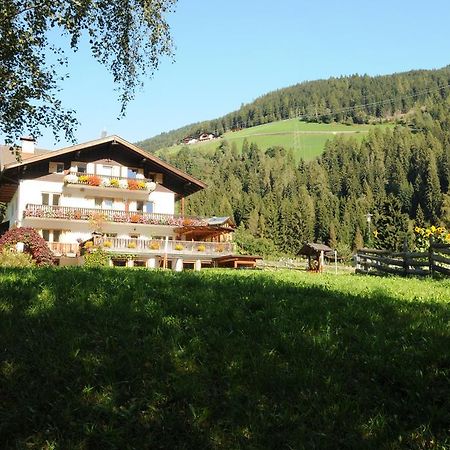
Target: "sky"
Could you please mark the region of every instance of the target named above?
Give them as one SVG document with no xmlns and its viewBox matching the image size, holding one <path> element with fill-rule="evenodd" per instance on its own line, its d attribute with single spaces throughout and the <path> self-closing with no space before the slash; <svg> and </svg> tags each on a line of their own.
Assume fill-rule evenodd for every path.
<svg viewBox="0 0 450 450">
<path fill-rule="evenodd" d="M 120 106 L 110 73 L 90 56 L 89 49 L 84 47 L 70 57 L 69 79 L 61 83 L 61 98 L 65 107 L 75 109 L 80 123 L 75 134 L 79 143 L 98 138 L 104 129 L 108 135 L 116 134 L 131 142 L 136 142 L 194 122 L 216 118 L 232 111 L 266 93 L 304 81 L 354 74 L 378 75 L 417 69 L 439 68 L 450 64 L 450 34 L 447 29 L 450 16 L 450 1 L 444 0 L 423 2 L 416 0 L 340 0 L 277 0 L 178 0 L 175 12 L 169 15 L 168 20 L 176 47 L 174 62 L 166 58 L 152 79 L 145 80 L 145 87 L 128 106 L 126 117 L 119 120 Z M 68 145 L 64 140 L 56 144 L 50 130 L 45 130 L 38 142 L 38 147 L 52 149 Z"/>
</svg>

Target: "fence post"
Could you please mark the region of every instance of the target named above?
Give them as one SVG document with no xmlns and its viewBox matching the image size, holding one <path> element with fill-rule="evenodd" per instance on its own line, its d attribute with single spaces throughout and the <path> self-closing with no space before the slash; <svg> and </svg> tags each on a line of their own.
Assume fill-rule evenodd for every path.
<svg viewBox="0 0 450 450">
<path fill-rule="evenodd" d="M 429 267 L 430 274 L 433 278 L 434 275 L 433 262 L 433 238 L 431 237 L 430 236 L 428 253 Z"/>
<path fill-rule="evenodd" d="M 407 240 L 405 237 L 403 244 L 403 267 L 404 275 L 405 277 L 408 273 L 409 264 L 408 255 L 408 249 Z"/>
</svg>

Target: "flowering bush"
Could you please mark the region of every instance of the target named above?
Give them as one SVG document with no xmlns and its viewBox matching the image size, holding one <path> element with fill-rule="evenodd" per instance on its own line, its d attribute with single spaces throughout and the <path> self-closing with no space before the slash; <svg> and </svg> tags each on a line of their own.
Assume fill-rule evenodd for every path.
<svg viewBox="0 0 450 450">
<path fill-rule="evenodd" d="M 178 243 L 179 244 L 176 244 L 174 248 L 175 248 L 175 250 L 179 251 L 184 249 L 183 245 Z"/>
<path fill-rule="evenodd" d="M 431 238 L 434 242 L 445 243 L 450 244 L 450 232 L 444 227 L 439 226 L 439 228 L 433 225 L 427 228 L 423 227 L 415 227 L 414 231 L 415 233 L 415 247 L 417 251 L 427 251 L 429 247 Z"/>
<path fill-rule="evenodd" d="M 85 241 L 84 247 L 85 249 L 89 249 L 93 247 L 93 245 L 94 245 L 92 241 L 87 241 L 86 243 Z"/>
<path fill-rule="evenodd" d="M 132 190 L 136 190 L 139 189 L 139 185 L 137 180 L 131 179 L 127 181 L 128 185 L 128 189 Z"/>
<path fill-rule="evenodd" d="M 105 177 L 104 176 L 101 180 L 101 186 L 103 187 L 107 187 L 111 186 L 111 180 L 109 178 Z"/>
<path fill-rule="evenodd" d="M 119 187 L 119 180 L 114 178 L 115 179 L 111 179 L 110 182 L 110 186 L 115 187 Z"/>
<path fill-rule="evenodd" d="M 112 246 L 112 242 L 110 241 L 104 241 L 103 244 L 104 247 L 107 248 L 111 248 Z"/>
<path fill-rule="evenodd" d="M 138 223 L 140 220 L 141 216 L 138 214 L 132 214 L 130 217 L 130 221 L 133 223 Z"/>
<path fill-rule="evenodd" d="M 24 251 L 30 254 L 34 261 L 39 265 L 50 265 L 54 263 L 54 259 L 53 254 L 47 245 L 45 241 L 34 228 L 28 227 L 22 227 L 9 230 L 0 237 L 0 252 L 13 246 L 19 242 L 24 242 Z"/>
<path fill-rule="evenodd" d="M 78 176 L 74 174 L 69 174 L 64 177 L 64 181 L 65 183 L 74 184 L 78 183 Z"/>
<path fill-rule="evenodd" d="M 136 179 L 140 180 L 144 180 L 145 178 L 143 174 L 139 173 L 137 174 L 136 175 Z"/>
<path fill-rule="evenodd" d="M 206 249 L 205 245 L 201 244 L 197 247 L 197 251 L 202 252 L 204 252 Z"/>
<path fill-rule="evenodd" d="M 84 184 L 88 182 L 89 177 L 86 175 L 81 175 L 80 177 L 79 175 L 78 181 L 79 183 Z"/>
<path fill-rule="evenodd" d="M 159 250 L 160 246 L 159 242 L 155 241 L 152 241 L 149 246 L 150 249 L 155 250 Z"/>
<path fill-rule="evenodd" d="M 120 179 L 122 180 L 119 180 L 119 187 L 123 189 L 128 189 L 128 181 L 124 179 Z"/>
<path fill-rule="evenodd" d="M 137 246 L 136 242 L 132 241 L 131 240 L 128 244 L 128 248 L 133 249 L 137 247 Z"/>
<path fill-rule="evenodd" d="M 156 188 L 156 183 L 152 181 L 153 182 L 149 182 L 145 183 L 145 189 L 151 192 L 153 192 Z"/>
<path fill-rule="evenodd" d="M 99 176 L 95 175 L 90 175 L 89 177 L 88 175 L 88 180 L 87 180 L 89 185 L 92 186 L 100 186 L 101 182 L 101 178 Z"/>
<path fill-rule="evenodd" d="M 146 189 L 146 185 L 145 181 L 138 181 L 137 184 L 137 188 L 140 190 L 144 190 Z"/>
<path fill-rule="evenodd" d="M 217 246 L 216 244 L 215 251 L 218 252 L 223 252 L 224 250 L 224 246 L 220 244 L 218 244 Z"/>
</svg>

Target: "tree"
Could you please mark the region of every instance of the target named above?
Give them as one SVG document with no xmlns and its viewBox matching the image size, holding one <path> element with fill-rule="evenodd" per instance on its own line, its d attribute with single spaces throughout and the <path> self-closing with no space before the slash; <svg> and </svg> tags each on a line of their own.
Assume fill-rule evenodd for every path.
<svg viewBox="0 0 450 450">
<path fill-rule="evenodd" d="M 164 16 L 172 9 L 177 0 L 113 0 L 105 1 L 83 0 L 3 0 L 0 12 L 0 78 L 2 87 L 0 95 L 0 132 L 4 133 L 9 144 L 25 133 L 39 137 L 41 127 L 52 127 L 56 140 L 63 132 L 67 140 L 74 140 L 73 132 L 77 123 L 74 111 L 64 109 L 58 97 L 58 82 L 68 76 L 60 72 L 68 65 L 63 48 L 53 45 L 49 38 L 49 31 L 55 31 L 69 39 L 68 46 L 76 52 L 82 37 L 88 38 L 93 57 L 109 69 L 118 88 L 123 116 L 128 102 L 134 98 L 136 89 L 141 87 L 144 74 L 152 75 L 159 65 L 161 56 L 172 56 L 172 44 L 169 27 Z"/>
</svg>

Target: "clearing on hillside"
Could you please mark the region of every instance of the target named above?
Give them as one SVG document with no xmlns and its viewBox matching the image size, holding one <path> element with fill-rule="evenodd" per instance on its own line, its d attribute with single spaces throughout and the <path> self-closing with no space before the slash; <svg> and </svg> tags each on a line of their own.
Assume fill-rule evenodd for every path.
<svg viewBox="0 0 450 450">
<path fill-rule="evenodd" d="M 375 127 L 392 127 L 392 124 L 367 125 L 348 125 L 337 123 L 328 124 L 303 122 L 297 119 L 290 119 L 257 126 L 236 131 L 229 131 L 219 138 L 214 140 L 189 144 L 188 148 L 194 151 L 199 151 L 211 153 L 220 145 L 223 140 L 236 144 L 239 151 L 245 139 L 250 143 L 255 143 L 262 150 L 275 146 L 281 146 L 287 149 L 292 149 L 295 159 L 311 160 L 322 153 L 326 142 L 338 135 L 342 135 L 355 138 L 360 141 L 366 136 L 369 131 Z M 180 144 L 170 147 L 161 149 L 156 152 L 157 155 L 177 153 L 185 144 Z"/>
</svg>

